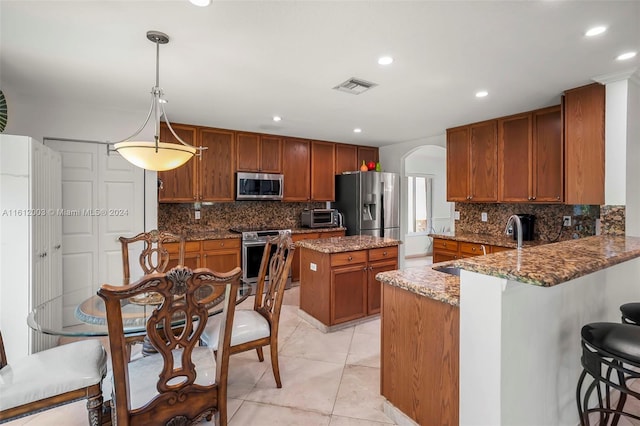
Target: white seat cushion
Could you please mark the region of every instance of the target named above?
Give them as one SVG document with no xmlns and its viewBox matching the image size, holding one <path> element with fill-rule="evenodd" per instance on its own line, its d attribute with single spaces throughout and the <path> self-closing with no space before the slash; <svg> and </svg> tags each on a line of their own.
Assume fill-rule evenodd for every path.
<svg viewBox="0 0 640 426">
<path fill-rule="evenodd" d="M 231 341 L 231 346 L 237 345 L 266 337 L 270 336 L 270 328 L 269 323 L 265 317 L 253 310 L 236 310 L 234 316 Z M 217 315 L 209 318 L 204 331 L 201 337 L 202 341 L 210 348 L 217 350 L 218 346 L 219 335 L 221 319 L 221 315 Z"/>
<path fill-rule="evenodd" d="M 143 357 L 128 364 L 131 406 L 132 409 L 140 408 L 158 394 L 156 385 L 164 364 L 163 356 L 158 353 L 152 355 Z M 204 386 L 209 386 L 216 383 L 216 361 L 212 350 L 205 347 L 195 347 L 192 353 L 192 359 L 196 368 L 196 378 L 195 383 Z M 174 361 L 178 369 L 181 365 L 181 351 L 176 349 L 173 353 Z"/>
<path fill-rule="evenodd" d="M 100 383 L 106 373 L 107 365 L 107 356 L 102 344 L 97 340 L 86 340 L 71 343 L 33 354 L 11 363 L 0 369 L 0 410 L 8 409 Z"/>
</svg>

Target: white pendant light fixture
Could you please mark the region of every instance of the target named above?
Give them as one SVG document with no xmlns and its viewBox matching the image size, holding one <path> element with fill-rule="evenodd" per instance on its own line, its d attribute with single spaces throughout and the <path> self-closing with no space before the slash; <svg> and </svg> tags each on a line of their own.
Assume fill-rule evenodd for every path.
<svg viewBox="0 0 640 426">
<path fill-rule="evenodd" d="M 182 165 L 192 158 L 197 150 L 203 149 L 192 146 L 182 140 L 172 128 L 164 108 L 166 101 L 162 98 L 163 92 L 159 85 L 159 45 L 169 43 L 169 38 L 166 34 L 156 31 L 147 31 L 147 38 L 156 44 L 156 82 L 151 92 L 152 98 L 149 112 L 142 126 L 132 135 L 114 145 L 115 150 L 131 163 L 145 169 L 155 171 L 163 171 L 173 169 Z M 133 140 L 147 125 L 153 114 L 155 128 L 154 141 L 137 141 Z M 160 119 L 162 115 L 166 124 L 170 131 L 180 144 L 160 141 Z"/>
</svg>

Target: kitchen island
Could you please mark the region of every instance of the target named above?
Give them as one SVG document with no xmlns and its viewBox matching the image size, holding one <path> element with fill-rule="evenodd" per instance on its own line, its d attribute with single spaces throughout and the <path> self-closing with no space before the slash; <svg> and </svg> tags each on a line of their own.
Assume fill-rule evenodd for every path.
<svg viewBox="0 0 640 426">
<path fill-rule="evenodd" d="M 374 277 L 380 272 L 398 269 L 398 240 L 371 236 L 349 236 L 341 237 L 299 241 L 295 244 L 300 252 L 300 316 L 322 331 L 327 332 L 346 327 L 378 315 L 380 311 L 381 283 Z"/>
<path fill-rule="evenodd" d="M 459 278 L 426 267 L 386 272 L 376 275 L 383 282 L 381 390 L 387 401 L 385 409 L 392 418 L 407 417 L 420 424 L 501 425 L 574 425 L 578 423 L 575 390 L 580 370 L 580 329 L 587 323 L 601 321 L 620 322 L 620 304 L 640 300 L 640 237 L 597 236 L 447 262 L 451 273 L 460 267 Z M 432 370 L 441 372 L 434 377 L 423 376 L 428 360 L 437 364 Z M 397 358 L 406 352 L 414 354 L 418 362 Z M 400 333 L 398 328 L 408 326 L 414 328 Z M 411 391 L 401 392 L 402 386 L 411 387 Z M 436 353 L 431 358 L 423 352 Z"/>
</svg>

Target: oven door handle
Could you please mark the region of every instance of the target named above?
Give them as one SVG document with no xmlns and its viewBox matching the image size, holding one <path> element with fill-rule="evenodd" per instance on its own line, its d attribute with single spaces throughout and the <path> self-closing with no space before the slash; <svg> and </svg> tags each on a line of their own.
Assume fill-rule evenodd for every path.
<svg viewBox="0 0 640 426">
<path fill-rule="evenodd" d="M 253 242 L 244 242 L 242 243 L 244 247 L 251 247 L 262 246 L 266 245 L 266 241 L 257 241 Z"/>
</svg>

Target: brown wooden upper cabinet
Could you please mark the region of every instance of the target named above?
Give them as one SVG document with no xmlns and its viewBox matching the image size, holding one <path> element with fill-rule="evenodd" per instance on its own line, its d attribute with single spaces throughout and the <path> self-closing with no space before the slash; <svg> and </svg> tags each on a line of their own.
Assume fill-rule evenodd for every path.
<svg viewBox="0 0 640 426">
<path fill-rule="evenodd" d="M 378 159 L 379 151 L 377 147 L 357 146 L 358 157 L 357 162 L 357 168 L 354 170 L 358 170 L 364 160 L 365 164 L 371 161 L 376 163 L 380 160 Z"/>
<path fill-rule="evenodd" d="M 340 144 L 336 144 L 335 174 L 342 174 L 343 172 L 359 170 L 358 157 L 358 147 L 354 145 Z"/>
<path fill-rule="evenodd" d="M 310 141 L 296 138 L 284 138 L 283 143 L 283 164 L 284 188 L 283 201 L 308 201 L 310 198 Z"/>
<path fill-rule="evenodd" d="M 192 202 L 196 201 L 198 196 L 197 187 L 197 177 L 199 158 L 194 157 L 182 166 L 174 169 L 157 173 L 158 183 L 158 202 Z M 193 126 L 177 124 L 171 124 L 172 128 L 183 141 L 194 146 L 198 146 L 197 135 L 197 127 Z M 160 127 L 160 137 L 162 141 L 175 143 L 179 143 L 163 121 Z"/>
<path fill-rule="evenodd" d="M 562 138 L 561 110 L 560 105 L 498 119 L 498 168 L 499 172 L 498 201 L 505 202 L 558 203 L 563 201 L 562 193 L 563 189 Z"/>
<path fill-rule="evenodd" d="M 491 120 L 486 122 L 476 123 L 447 130 L 447 201 L 486 202 L 497 202 L 497 120 Z"/>
<path fill-rule="evenodd" d="M 175 169 L 158 173 L 158 177 L 162 182 L 159 191 L 159 202 L 227 201 L 234 201 L 234 181 L 235 157 L 234 132 L 225 130 L 173 124 L 171 125 L 182 139 L 182 134 L 177 129 L 190 137 L 197 135 L 191 140 L 183 139 L 187 143 L 208 148 L 202 151 L 202 157 L 195 157 L 184 165 Z M 169 130 L 163 122 L 161 129 L 161 136 Z M 168 141 L 176 138 L 167 137 Z"/>
<path fill-rule="evenodd" d="M 236 158 L 238 171 L 270 173 L 282 173 L 282 138 L 278 136 L 264 135 L 253 133 L 237 132 L 236 137 L 237 153 Z"/>
<path fill-rule="evenodd" d="M 335 201 L 335 172 L 334 170 L 336 154 L 336 148 L 335 143 L 329 142 L 311 141 L 311 154 L 310 158 L 311 180 L 311 200 L 316 201 Z M 285 179 L 285 188 L 287 183 Z"/>
<path fill-rule="evenodd" d="M 569 90 L 564 93 L 563 103 L 565 152 L 564 161 L 565 172 L 564 187 L 565 191 L 564 195 L 566 204 L 586 204 L 599 205 L 604 204 L 605 162 L 605 86 L 598 83 Z"/>
</svg>

